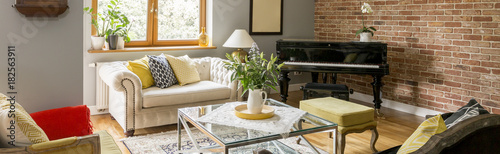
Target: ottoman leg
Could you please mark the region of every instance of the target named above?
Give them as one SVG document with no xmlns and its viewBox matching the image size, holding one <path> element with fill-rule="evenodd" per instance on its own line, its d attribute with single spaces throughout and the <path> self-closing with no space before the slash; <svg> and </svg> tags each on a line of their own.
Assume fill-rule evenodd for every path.
<svg viewBox="0 0 500 154">
<path fill-rule="evenodd" d="M 338 154 L 342 154 L 344 153 L 345 145 L 346 144 L 345 141 L 345 136 L 347 135 L 343 134 L 340 134 L 340 132 L 338 132 L 337 137 L 337 142 L 339 147 L 337 148 L 337 152 Z"/>
<path fill-rule="evenodd" d="M 371 144 L 370 146 L 372 151 L 374 152 L 378 152 L 378 151 L 375 147 L 376 142 L 378 139 L 378 133 L 376 128 L 375 126 L 372 130 L 371 128 L 372 133 Z"/>
</svg>

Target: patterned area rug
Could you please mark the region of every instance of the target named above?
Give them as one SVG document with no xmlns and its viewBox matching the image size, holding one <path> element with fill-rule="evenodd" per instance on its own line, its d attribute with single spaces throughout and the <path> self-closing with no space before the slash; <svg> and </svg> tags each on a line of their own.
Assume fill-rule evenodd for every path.
<svg viewBox="0 0 500 154">
<path fill-rule="evenodd" d="M 155 153 L 160 153 L 173 154 L 177 152 L 177 131 L 170 131 L 161 133 L 145 135 L 146 136 L 137 136 L 126 138 L 121 140 L 129 150 L 133 154 Z M 252 149 L 266 149 L 274 153 L 293 153 L 286 151 L 281 151 L 273 146 L 273 143 L 267 142 L 238 148 L 230 149 L 230 153 L 240 153 L 245 154 L 252 153 Z M 296 144 L 297 137 L 289 137 L 289 138 L 278 140 L 277 144 L 284 144 L 293 149 L 299 153 L 308 154 L 314 152 L 302 140 L 301 144 Z M 196 129 L 191 129 L 194 137 L 198 143 L 202 147 L 207 146 L 216 145 L 216 143 L 208 138 L 201 132 Z M 222 137 L 226 139 L 230 139 L 247 138 L 248 132 L 243 132 L 240 130 L 220 130 L 222 131 L 229 132 L 226 136 Z M 190 150 L 195 149 L 186 132 L 183 129 L 182 136 L 182 150 Z M 328 153 L 318 148 L 315 148 L 323 154 L 327 154 Z"/>
</svg>

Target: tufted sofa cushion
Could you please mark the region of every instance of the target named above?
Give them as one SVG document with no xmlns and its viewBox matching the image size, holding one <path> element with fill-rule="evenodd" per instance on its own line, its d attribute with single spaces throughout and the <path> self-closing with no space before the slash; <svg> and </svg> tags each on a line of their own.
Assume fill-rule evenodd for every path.
<svg viewBox="0 0 500 154">
<path fill-rule="evenodd" d="M 227 86 L 232 86 L 229 84 L 233 83 L 231 81 L 231 75 L 230 71 L 225 68 L 224 67 L 224 61 L 228 61 L 226 60 L 222 60 L 218 58 L 212 58 L 210 72 L 210 80 L 217 83 Z"/>
<path fill-rule="evenodd" d="M 210 80 L 210 68 L 211 58 L 209 57 L 203 57 L 205 58 L 193 59 L 193 61 L 197 68 L 198 74 L 199 72 L 200 80 L 202 81 L 206 80 Z"/>
<path fill-rule="evenodd" d="M 201 102 L 214 100 L 225 99 L 229 99 L 231 93 L 231 89 L 229 87 L 209 81 L 201 81 L 199 82 L 193 83 L 182 86 L 176 85 L 163 89 L 156 87 L 151 87 L 143 90 L 143 107 L 147 108 L 152 107 L 173 105 L 182 104 Z"/>
</svg>

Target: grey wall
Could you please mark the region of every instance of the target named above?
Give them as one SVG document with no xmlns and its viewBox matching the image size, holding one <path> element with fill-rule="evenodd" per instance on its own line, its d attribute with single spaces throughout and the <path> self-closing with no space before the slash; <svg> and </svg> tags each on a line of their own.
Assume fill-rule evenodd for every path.
<svg viewBox="0 0 500 154">
<path fill-rule="evenodd" d="M 221 47 L 222 45 L 232 33 L 236 29 L 244 29 L 249 30 L 249 0 L 213 0 L 213 11 L 208 13 L 213 15 L 213 25 L 212 29 L 213 39 L 213 45 L 218 48 L 214 50 L 175 51 L 164 52 L 162 53 L 178 56 L 187 54 L 191 57 L 202 57 L 206 56 L 225 57 L 225 53 L 231 53 L 234 49 Z M 310 39 L 314 38 L 314 0 L 284 0 L 283 23 L 283 35 L 276 35 L 252 36 L 259 46 L 262 51 L 269 57 L 271 53 L 275 55 L 275 41 L 284 38 L 295 38 Z M 161 52 L 149 52 L 119 53 L 91 54 L 84 52 L 84 102 L 88 105 L 95 105 L 95 68 L 87 67 L 89 63 L 122 60 L 130 60 L 140 58 L 147 54 L 160 54 Z M 305 74 L 300 76 L 295 76 L 291 75 L 291 83 L 299 83 L 311 80 L 309 75 Z M 90 43 L 86 43 L 84 49 L 90 48 Z"/>
<path fill-rule="evenodd" d="M 19 13 L 16 9 L 11 7 L 15 0 L 2 0 L 0 3 L 0 18 L 2 23 L 0 23 L 0 93 L 6 93 L 8 89 L 7 84 L 7 49 L 8 45 L 16 45 L 16 80 L 17 101 L 30 113 L 43 110 L 61 107 L 79 105 L 83 104 L 83 71 L 81 66 L 83 61 L 82 47 L 83 36 L 81 31 L 83 27 L 82 8 L 83 2 L 79 0 L 72 0 L 68 1 L 70 8 L 62 15 L 57 18 L 27 18 Z M 11 41 L 13 37 L 18 39 L 24 41 L 17 45 Z"/>
</svg>

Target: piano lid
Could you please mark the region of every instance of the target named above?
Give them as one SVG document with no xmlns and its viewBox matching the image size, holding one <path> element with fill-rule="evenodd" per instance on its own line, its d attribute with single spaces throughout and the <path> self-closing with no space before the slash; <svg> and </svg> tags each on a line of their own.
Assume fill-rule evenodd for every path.
<svg viewBox="0 0 500 154">
<path fill-rule="evenodd" d="M 366 42 L 354 41 L 340 42 L 335 40 L 323 39 L 281 39 L 276 42 L 295 42 L 312 43 L 368 43 L 383 44 L 387 44 L 380 41 L 372 40 L 372 42 Z"/>
<path fill-rule="evenodd" d="M 387 44 L 379 42 L 328 42 L 312 40 L 306 40 L 288 39 L 286 40 L 278 40 L 276 46 L 278 56 L 280 62 L 286 61 L 307 62 L 332 63 L 364 64 L 387 64 Z"/>
</svg>

